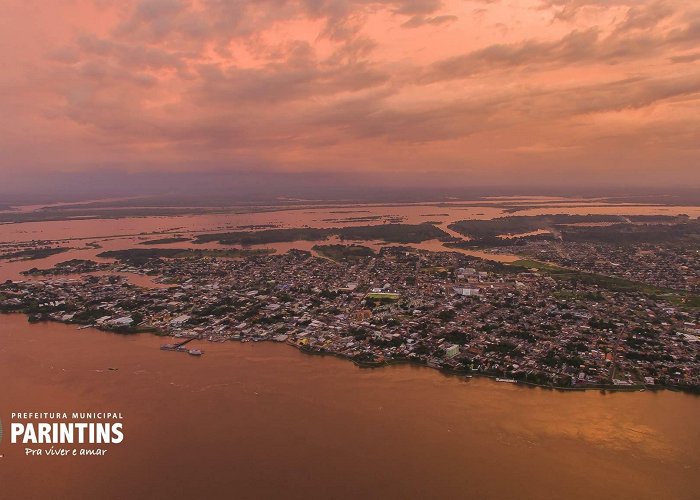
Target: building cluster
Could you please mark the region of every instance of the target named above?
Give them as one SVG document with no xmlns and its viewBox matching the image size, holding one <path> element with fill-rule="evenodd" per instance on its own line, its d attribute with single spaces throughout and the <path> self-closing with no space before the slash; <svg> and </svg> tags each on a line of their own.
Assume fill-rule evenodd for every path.
<svg viewBox="0 0 700 500">
<path fill-rule="evenodd" d="M 700 293 L 700 250 L 698 246 L 680 242 L 676 244 L 630 244 L 620 245 L 605 243 L 546 241 L 530 241 L 517 249 L 519 254 L 526 255 L 535 259 L 555 263 L 564 267 L 640 282 L 656 287 Z M 504 247 L 507 252 L 513 248 Z"/>
<path fill-rule="evenodd" d="M 52 320 L 124 332 L 147 330 L 187 339 L 287 342 L 307 352 L 335 354 L 367 366 L 410 361 L 449 370 L 560 387 L 637 387 L 653 385 L 678 387 L 689 390 L 700 390 L 700 313 L 636 292 L 613 292 L 599 285 L 559 280 L 540 272 L 483 260 L 453 252 L 427 252 L 405 247 L 385 247 L 377 256 L 335 261 L 295 250 L 279 255 L 258 255 L 240 259 L 206 258 L 154 259 L 138 264 L 110 264 L 113 271 L 146 273 L 169 287 L 142 288 L 131 285 L 123 275 L 83 274 L 39 277 L 0 284 L 0 311 L 25 313 L 33 320 Z M 88 270 L 87 263 L 75 261 L 75 265 Z"/>
</svg>

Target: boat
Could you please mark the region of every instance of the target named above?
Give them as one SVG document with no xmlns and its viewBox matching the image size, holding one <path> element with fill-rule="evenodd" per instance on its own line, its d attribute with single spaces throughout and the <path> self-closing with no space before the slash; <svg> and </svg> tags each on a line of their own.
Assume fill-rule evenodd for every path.
<svg viewBox="0 0 700 500">
<path fill-rule="evenodd" d="M 504 378 L 495 378 L 496 382 L 512 383 L 516 383 L 518 382 L 514 379 Z"/>
<path fill-rule="evenodd" d="M 191 349 L 187 351 L 188 353 L 189 354 L 195 356 L 201 356 L 203 353 L 203 351 L 199 349 Z"/>
<path fill-rule="evenodd" d="M 177 346 L 173 344 L 164 344 L 160 346 L 160 350 L 170 351 L 174 351 L 177 350 Z"/>
</svg>

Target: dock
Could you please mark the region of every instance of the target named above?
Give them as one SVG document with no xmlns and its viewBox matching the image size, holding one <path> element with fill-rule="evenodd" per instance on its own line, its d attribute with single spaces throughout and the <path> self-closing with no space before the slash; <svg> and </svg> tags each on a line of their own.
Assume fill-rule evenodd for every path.
<svg viewBox="0 0 700 500">
<path fill-rule="evenodd" d="M 160 346 L 160 350 L 169 351 L 186 352 L 194 356 L 200 356 L 205 352 L 199 349 L 189 349 L 185 346 L 190 342 L 197 339 L 197 337 L 192 337 L 181 342 L 172 344 L 164 344 Z"/>
</svg>

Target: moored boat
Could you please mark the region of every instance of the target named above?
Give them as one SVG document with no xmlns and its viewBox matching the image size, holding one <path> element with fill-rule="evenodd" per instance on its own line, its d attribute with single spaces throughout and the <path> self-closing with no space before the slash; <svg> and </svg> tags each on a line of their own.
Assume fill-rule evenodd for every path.
<svg viewBox="0 0 700 500">
<path fill-rule="evenodd" d="M 495 378 L 496 382 L 512 383 L 516 383 L 518 382 L 514 379 L 504 378 Z"/>
</svg>

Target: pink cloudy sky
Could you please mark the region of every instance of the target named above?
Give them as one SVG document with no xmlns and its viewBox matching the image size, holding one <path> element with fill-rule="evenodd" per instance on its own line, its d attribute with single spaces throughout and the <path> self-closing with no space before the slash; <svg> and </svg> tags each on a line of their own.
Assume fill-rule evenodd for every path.
<svg viewBox="0 0 700 500">
<path fill-rule="evenodd" d="M 273 171 L 371 174 L 379 179 L 412 179 L 420 183 L 488 184 L 501 182 L 675 184 L 700 184 L 700 3 L 686 0 L 6 0 L 0 21 L 0 170 L 8 182 L 14 177 L 66 171 Z"/>
</svg>

